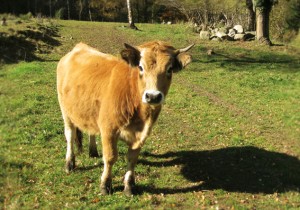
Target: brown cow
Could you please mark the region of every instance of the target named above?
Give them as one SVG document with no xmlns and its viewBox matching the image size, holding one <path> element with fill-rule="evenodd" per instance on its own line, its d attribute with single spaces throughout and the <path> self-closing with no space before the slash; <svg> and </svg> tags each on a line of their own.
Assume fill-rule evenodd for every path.
<svg viewBox="0 0 300 210">
<path fill-rule="evenodd" d="M 90 136 L 90 153 L 93 157 L 98 155 L 95 140 L 95 134 L 101 134 L 104 166 L 100 187 L 102 195 L 111 193 L 112 179 L 112 166 L 116 162 L 118 154 L 117 149 L 117 142 L 119 138 L 126 142 L 129 147 L 127 157 L 128 165 L 124 181 L 126 195 L 131 195 L 134 184 L 134 169 L 141 148 L 151 131 L 153 125 L 157 119 L 171 83 L 172 73 L 177 72 L 191 62 L 191 56 L 186 52 L 194 45 L 178 50 L 162 41 L 154 41 L 135 47 L 125 44 L 125 48 L 121 53 L 122 59 L 98 51 L 82 43 L 76 45 L 74 49 L 61 59 L 57 68 L 57 82 L 58 98 L 64 121 L 65 135 L 67 141 L 66 164 L 66 171 L 69 172 L 75 168 L 74 142 L 81 136 L 78 129 L 87 132 Z"/>
</svg>

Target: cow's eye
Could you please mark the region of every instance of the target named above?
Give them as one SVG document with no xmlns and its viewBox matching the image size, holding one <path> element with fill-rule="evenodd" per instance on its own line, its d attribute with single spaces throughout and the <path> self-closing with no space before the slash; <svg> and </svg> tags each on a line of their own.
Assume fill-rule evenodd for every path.
<svg viewBox="0 0 300 210">
<path fill-rule="evenodd" d="M 169 67 L 166 72 L 166 75 L 169 77 L 171 77 L 172 73 L 172 69 L 173 68 Z"/>
<path fill-rule="evenodd" d="M 142 76 L 144 72 L 144 70 L 142 66 L 141 65 L 137 67 L 139 67 L 140 76 Z"/>
</svg>

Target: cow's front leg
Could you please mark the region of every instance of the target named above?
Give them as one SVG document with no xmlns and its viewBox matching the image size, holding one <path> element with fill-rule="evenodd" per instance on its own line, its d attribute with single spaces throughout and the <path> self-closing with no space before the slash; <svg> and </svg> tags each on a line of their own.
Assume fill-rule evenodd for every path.
<svg viewBox="0 0 300 210">
<path fill-rule="evenodd" d="M 118 156 L 117 147 L 117 137 L 113 135 L 109 134 L 111 135 L 102 134 L 102 144 L 103 154 L 104 170 L 102 174 L 101 179 L 100 190 L 102 195 L 112 194 L 112 169 L 113 165 L 117 160 Z"/>
<path fill-rule="evenodd" d="M 125 195 L 130 196 L 133 194 L 133 189 L 135 185 L 135 178 L 134 169 L 137 162 L 138 158 L 141 148 L 133 149 L 131 147 L 128 149 L 127 158 L 127 162 L 128 160 L 127 167 L 127 171 L 125 175 L 124 182 L 124 191 Z"/>
</svg>

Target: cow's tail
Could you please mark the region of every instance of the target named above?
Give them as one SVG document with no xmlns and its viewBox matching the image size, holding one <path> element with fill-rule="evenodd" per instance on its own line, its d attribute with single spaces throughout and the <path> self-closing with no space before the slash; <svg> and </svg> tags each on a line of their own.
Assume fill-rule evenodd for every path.
<svg viewBox="0 0 300 210">
<path fill-rule="evenodd" d="M 75 143 L 77 147 L 77 150 L 79 154 L 82 153 L 83 149 L 82 143 L 83 135 L 81 131 L 77 128 L 76 129 L 76 134 Z"/>
</svg>

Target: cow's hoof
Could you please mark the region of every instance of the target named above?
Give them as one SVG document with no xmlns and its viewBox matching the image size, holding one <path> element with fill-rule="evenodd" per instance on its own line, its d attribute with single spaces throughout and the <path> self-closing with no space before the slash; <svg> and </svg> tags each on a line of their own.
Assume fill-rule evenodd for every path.
<svg viewBox="0 0 300 210">
<path fill-rule="evenodd" d="M 135 194 L 135 190 L 136 186 L 135 184 L 135 180 L 133 176 L 132 175 L 127 183 L 125 183 L 124 191 L 123 191 L 125 195 L 130 197 Z"/>
<path fill-rule="evenodd" d="M 125 196 L 129 197 L 133 196 L 133 192 L 131 187 L 125 187 L 124 191 L 123 192 Z"/>
<path fill-rule="evenodd" d="M 65 168 L 67 174 L 68 172 L 68 174 L 74 170 L 75 168 L 75 158 L 74 156 L 71 160 L 67 161 L 66 162 L 66 167 Z"/>
<path fill-rule="evenodd" d="M 97 150 L 91 150 L 90 148 L 89 153 L 89 157 L 95 158 L 99 158 L 100 157 Z"/>
<path fill-rule="evenodd" d="M 113 180 L 109 179 L 104 183 L 101 183 L 100 188 L 100 193 L 103 195 L 111 195 L 113 192 L 112 185 L 112 181 Z"/>
</svg>

